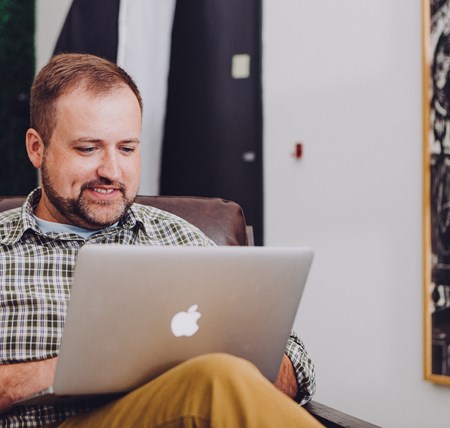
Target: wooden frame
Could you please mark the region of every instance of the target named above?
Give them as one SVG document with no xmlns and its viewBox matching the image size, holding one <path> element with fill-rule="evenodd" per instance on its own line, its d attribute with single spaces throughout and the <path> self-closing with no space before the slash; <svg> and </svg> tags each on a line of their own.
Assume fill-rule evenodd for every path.
<svg viewBox="0 0 450 428">
<path fill-rule="evenodd" d="M 424 338 L 424 378 L 437 383 L 450 385 L 450 0 L 422 0 L 423 54 L 423 236 L 423 266 Z"/>
</svg>

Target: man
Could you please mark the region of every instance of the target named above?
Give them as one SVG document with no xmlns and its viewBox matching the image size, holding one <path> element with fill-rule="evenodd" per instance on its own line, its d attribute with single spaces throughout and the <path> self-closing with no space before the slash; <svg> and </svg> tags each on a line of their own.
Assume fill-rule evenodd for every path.
<svg viewBox="0 0 450 428">
<path fill-rule="evenodd" d="M 114 243 L 143 245 L 214 245 L 205 235 L 182 219 L 154 208 L 133 204 L 138 189 L 140 169 L 140 141 L 142 102 L 138 89 L 130 77 L 116 65 L 92 55 L 65 54 L 54 57 L 37 75 L 31 91 L 31 126 L 26 135 L 27 152 L 33 165 L 41 171 L 41 187 L 30 193 L 23 207 L 0 215 L 0 364 L 0 419 L 4 426 L 18 427 L 51 426 L 135 427 L 174 426 L 315 426 L 316 422 L 290 398 L 303 402 L 309 400 L 314 390 L 314 369 L 300 340 L 292 333 L 274 388 L 250 363 L 235 357 L 217 354 L 195 358 L 180 365 L 120 399 L 107 403 L 96 400 L 31 406 L 12 406 L 13 402 L 50 385 L 53 379 L 77 252 L 84 243 Z"/>
</svg>

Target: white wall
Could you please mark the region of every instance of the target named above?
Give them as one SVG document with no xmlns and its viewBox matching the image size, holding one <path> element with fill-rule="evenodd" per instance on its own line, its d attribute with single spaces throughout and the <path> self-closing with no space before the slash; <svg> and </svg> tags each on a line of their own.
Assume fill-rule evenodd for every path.
<svg viewBox="0 0 450 428">
<path fill-rule="evenodd" d="M 422 171 L 421 41 L 420 0 L 264 0 L 265 200 L 267 245 L 310 245 L 316 250 L 316 258 L 296 324 L 317 366 L 318 382 L 317 400 L 383 427 L 434 428 L 448 425 L 450 388 L 437 386 L 422 380 L 422 303 L 421 212 Z M 48 60 L 68 6 L 69 0 L 39 0 L 37 38 L 39 68 Z M 296 141 L 304 141 L 304 158 L 297 162 L 290 155 Z"/>
<path fill-rule="evenodd" d="M 450 414 L 450 388 L 436 386 L 423 380 L 421 217 L 422 168 L 421 161 L 422 139 L 421 0 L 321 0 L 265 0 L 264 9 L 265 192 L 266 240 L 267 245 L 310 245 L 316 250 L 316 258 L 295 325 L 316 363 L 318 378 L 317 400 L 383 427 L 448 427 Z M 298 161 L 289 156 L 296 141 L 304 142 L 304 158 Z"/>
<path fill-rule="evenodd" d="M 49 60 L 53 52 L 57 39 L 71 3 L 71 0 L 36 0 L 36 31 L 35 35 L 36 57 L 36 71 L 39 71 Z"/>
</svg>

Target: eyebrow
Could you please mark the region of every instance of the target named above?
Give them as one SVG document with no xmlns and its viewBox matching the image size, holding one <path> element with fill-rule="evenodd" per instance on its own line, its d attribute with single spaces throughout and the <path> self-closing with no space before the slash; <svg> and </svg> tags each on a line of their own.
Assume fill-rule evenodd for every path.
<svg viewBox="0 0 450 428">
<path fill-rule="evenodd" d="M 72 141 L 72 144 L 81 143 L 101 143 L 103 140 L 97 138 L 85 137 L 81 137 Z M 118 142 L 122 143 L 133 143 L 140 144 L 140 140 L 137 138 L 128 138 L 130 139 L 125 139 Z"/>
</svg>

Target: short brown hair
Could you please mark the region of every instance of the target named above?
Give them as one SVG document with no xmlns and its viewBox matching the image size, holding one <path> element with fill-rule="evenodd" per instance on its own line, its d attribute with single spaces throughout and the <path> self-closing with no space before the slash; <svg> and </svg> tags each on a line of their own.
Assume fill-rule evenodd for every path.
<svg viewBox="0 0 450 428">
<path fill-rule="evenodd" d="M 87 54 L 68 53 L 55 55 L 41 70 L 36 77 L 31 89 L 30 100 L 30 124 L 40 135 L 46 146 L 49 142 L 56 124 L 56 103 L 59 97 L 78 87 L 83 87 L 88 92 L 96 95 L 101 94 L 106 94 L 122 86 L 128 86 L 135 94 L 142 113 L 143 105 L 141 95 L 134 81 L 122 68 L 107 60 L 93 55 Z"/>
</svg>

